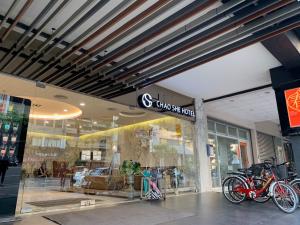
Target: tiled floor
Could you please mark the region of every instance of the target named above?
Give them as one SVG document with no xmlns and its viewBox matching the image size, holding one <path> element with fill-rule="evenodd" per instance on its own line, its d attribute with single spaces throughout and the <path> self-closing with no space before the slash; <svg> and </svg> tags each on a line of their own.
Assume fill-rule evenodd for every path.
<svg viewBox="0 0 300 225">
<path fill-rule="evenodd" d="M 22 221 L 13 223 L 16 225 L 49 225 L 53 224 L 74 225 L 127 225 L 203 225 L 221 225 L 225 224 L 242 225 L 280 225 L 284 224 L 293 225 L 299 225 L 300 217 L 300 208 L 294 214 L 286 214 L 278 210 L 271 201 L 265 204 L 260 204 L 248 201 L 238 205 L 234 205 L 226 201 L 220 193 L 206 193 L 204 194 L 193 194 L 168 198 L 164 201 L 141 202 L 126 204 L 122 204 L 114 207 L 104 208 L 99 208 L 83 211 L 71 212 L 54 215 L 47 215 L 48 217 L 57 221 L 59 223 L 54 223 L 38 216 L 34 216 L 24 217 Z"/>
</svg>

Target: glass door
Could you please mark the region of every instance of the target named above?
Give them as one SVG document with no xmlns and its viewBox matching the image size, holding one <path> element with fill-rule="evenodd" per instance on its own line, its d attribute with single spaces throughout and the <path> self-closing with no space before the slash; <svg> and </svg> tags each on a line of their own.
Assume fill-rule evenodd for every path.
<svg viewBox="0 0 300 225">
<path fill-rule="evenodd" d="M 208 140 L 210 147 L 211 152 L 210 153 L 210 166 L 212 182 L 212 187 L 215 188 L 219 187 L 221 186 L 220 171 L 219 160 L 219 156 L 217 148 L 216 137 L 215 135 L 209 134 L 208 136 Z"/>
<path fill-rule="evenodd" d="M 220 168 L 220 175 L 221 181 L 226 177 L 228 172 L 236 171 L 239 168 L 241 168 L 241 160 L 240 155 L 239 144 L 237 140 L 219 136 L 217 136 L 218 148 Z"/>
</svg>

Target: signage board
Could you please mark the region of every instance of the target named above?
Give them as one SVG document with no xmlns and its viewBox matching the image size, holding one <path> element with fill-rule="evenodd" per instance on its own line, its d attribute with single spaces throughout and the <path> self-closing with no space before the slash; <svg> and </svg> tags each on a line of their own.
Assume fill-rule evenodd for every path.
<svg viewBox="0 0 300 225">
<path fill-rule="evenodd" d="M 189 117 L 195 117 L 195 115 L 194 111 L 184 107 L 179 106 L 165 102 L 155 99 L 148 93 L 145 93 L 138 96 L 138 103 L 140 107 L 145 108 L 155 108 L 166 111 L 178 114 Z"/>
<path fill-rule="evenodd" d="M 300 88 L 294 88 L 292 89 L 288 89 L 284 91 L 286 105 L 288 114 L 289 124 L 291 128 L 300 127 Z"/>
<path fill-rule="evenodd" d="M 16 206 L 21 176 L 21 172 L 27 131 L 29 116 L 29 112 L 31 104 L 30 100 L 6 95 L 0 94 L 0 219 L 12 217 L 15 215 Z"/>
<path fill-rule="evenodd" d="M 86 200 L 81 200 L 81 204 L 80 202 L 81 206 L 81 207 L 88 206 L 94 206 L 96 204 L 95 199 L 90 199 Z"/>
</svg>

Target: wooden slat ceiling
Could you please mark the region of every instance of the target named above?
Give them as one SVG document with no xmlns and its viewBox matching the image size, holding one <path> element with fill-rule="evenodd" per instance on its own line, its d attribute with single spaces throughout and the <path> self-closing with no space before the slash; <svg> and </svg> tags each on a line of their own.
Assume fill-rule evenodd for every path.
<svg viewBox="0 0 300 225">
<path fill-rule="evenodd" d="M 0 2 L 0 71 L 24 78 L 48 83 L 69 89 L 103 98 L 113 98 L 142 88 L 254 43 L 300 27 L 300 2 L 296 0 L 233 0 L 227 1 L 205 0 L 184 0 L 125 0 L 121 1 L 97 0 L 8 0 Z"/>
</svg>

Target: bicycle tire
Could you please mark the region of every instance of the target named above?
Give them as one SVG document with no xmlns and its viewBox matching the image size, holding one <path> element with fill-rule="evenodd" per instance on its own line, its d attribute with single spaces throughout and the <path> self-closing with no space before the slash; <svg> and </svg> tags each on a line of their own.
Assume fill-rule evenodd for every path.
<svg viewBox="0 0 300 225">
<path fill-rule="evenodd" d="M 225 198 L 230 202 L 236 204 L 238 204 L 242 202 L 246 199 L 246 195 L 244 194 L 238 194 L 233 191 L 229 191 L 234 189 L 231 186 L 235 180 L 239 182 L 245 187 L 243 188 L 248 188 L 248 186 L 246 182 L 241 178 L 237 176 L 230 176 L 225 179 L 222 184 L 222 192 Z M 226 190 L 229 190 L 227 194 Z"/>
<path fill-rule="evenodd" d="M 298 202 L 300 198 L 300 179 L 298 178 L 297 178 L 293 180 L 289 183 L 295 191 L 298 196 Z M 298 207 L 300 207 L 300 201 L 298 204 Z"/>
<path fill-rule="evenodd" d="M 273 186 L 273 190 L 271 190 L 272 195 L 272 199 L 276 206 L 282 211 L 289 214 L 289 213 L 293 213 L 297 208 L 298 204 L 298 197 L 296 193 L 292 187 L 290 185 L 282 183 L 276 182 L 277 183 Z M 289 202 L 287 198 L 284 198 L 284 200 L 282 200 L 283 198 L 279 201 L 276 197 L 276 189 L 278 186 L 279 185 L 283 188 L 290 193 L 290 200 Z M 290 205 L 289 209 L 284 207 L 283 205 L 289 206 Z M 284 203 L 282 202 L 286 202 L 287 203 Z"/>
</svg>

